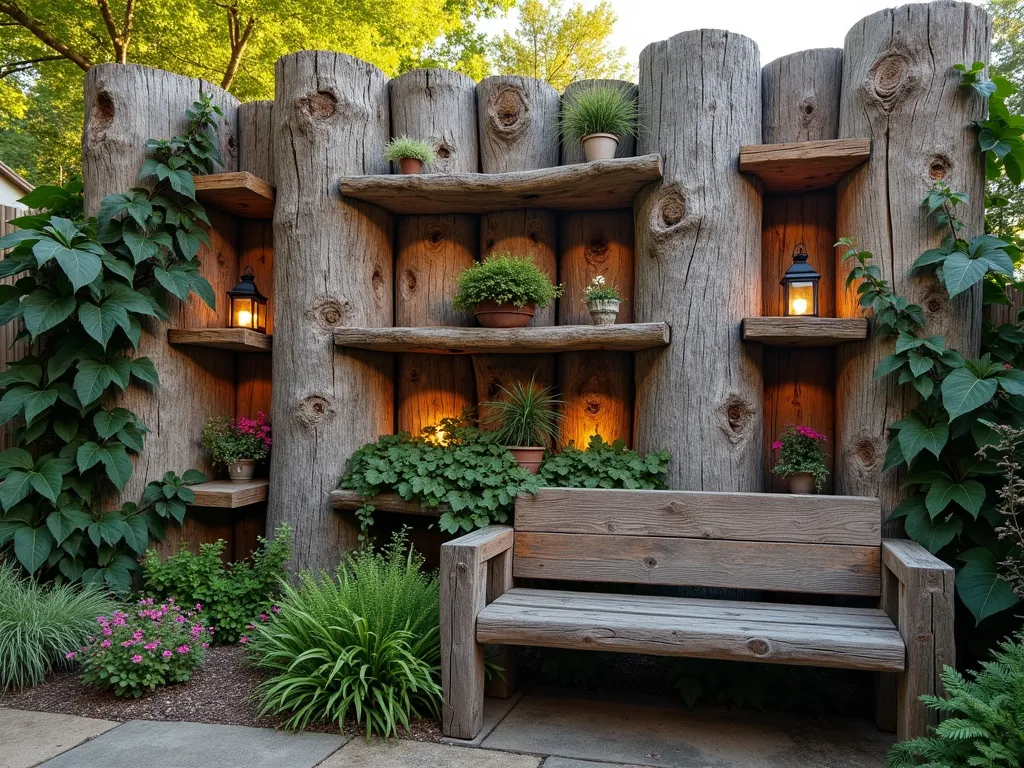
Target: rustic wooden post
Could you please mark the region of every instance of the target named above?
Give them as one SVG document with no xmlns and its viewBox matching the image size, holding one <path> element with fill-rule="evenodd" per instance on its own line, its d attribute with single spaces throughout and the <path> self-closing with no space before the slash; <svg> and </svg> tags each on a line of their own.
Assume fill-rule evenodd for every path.
<svg viewBox="0 0 1024 768">
<path fill-rule="evenodd" d="M 839 105 L 842 69 L 842 49 L 812 49 L 776 59 L 762 69 L 762 139 L 765 144 L 834 139 L 838 137 Z M 784 315 L 784 294 L 779 282 L 791 264 L 794 247 L 802 241 L 810 255 L 810 262 L 820 273 L 820 313 L 827 317 L 835 315 L 835 189 L 828 189 L 801 194 L 765 195 L 762 234 L 762 315 L 771 316 Z M 829 470 L 833 470 L 833 445 L 835 437 L 835 359 L 830 349 L 777 347 L 763 350 L 765 489 L 776 492 L 785 490 L 786 482 L 770 471 L 776 457 L 770 446 L 787 424 L 800 424 L 809 426 L 830 437 Z M 824 491 L 832 491 L 831 474 Z"/>
<path fill-rule="evenodd" d="M 217 133 L 226 171 L 237 170 L 236 121 L 237 99 L 205 81 L 135 65 L 104 64 L 92 68 L 85 77 L 85 120 L 83 138 L 83 175 L 86 213 L 95 215 L 104 196 L 139 185 L 137 175 L 146 157 L 145 142 L 151 138 L 171 138 L 186 126 L 186 109 L 204 92 L 210 94 L 225 113 Z M 145 323 L 137 355 L 151 357 L 159 373 L 162 385 L 153 388 L 131 385 L 117 403 L 137 413 L 149 428 L 144 451 L 137 460 L 134 474 L 121 495 L 124 501 L 137 501 L 148 481 L 160 478 L 165 472 L 199 468 L 213 476 L 213 471 L 200 445 L 202 427 L 210 416 L 235 413 L 235 360 L 217 350 L 197 348 L 181 349 L 167 344 L 167 324 L 156 320 Z M 200 249 L 201 272 L 210 282 L 217 298 L 217 311 L 211 310 L 196 296 L 184 303 L 172 299 L 170 328 L 223 327 L 229 323 L 225 292 L 237 278 L 236 234 L 232 218 L 209 208 L 212 247 Z"/>
<path fill-rule="evenodd" d="M 755 345 L 744 345 L 740 339 L 741 319 L 761 312 L 761 184 L 736 171 L 739 147 L 761 141 L 761 85 L 757 46 L 747 38 L 715 29 L 685 32 L 645 48 L 640 57 L 639 106 L 642 120 L 637 154 L 660 152 L 664 157 L 664 179 L 640 192 L 634 206 L 637 255 L 634 318 L 637 322 L 666 321 L 672 325 L 672 344 L 661 351 L 636 353 L 635 445 L 643 453 L 668 447 L 673 455 L 667 482 L 672 489 L 760 491 L 763 487 L 761 350 Z"/>
<path fill-rule="evenodd" d="M 618 318 L 619 323 L 631 322 L 633 314 L 633 283 L 634 263 L 632 210 L 564 213 L 559 216 L 559 274 L 566 291 L 559 303 L 559 324 L 588 324 L 592 322 L 583 300 L 586 287 L 596 275 L 602 275 L 621 290 L 624 299 Z M 559 359 L 559 389 L 565 402 L 564 409 L 563 442 L 574 440 L 579 447 L 585 447 L 591 436 L 598 434 L 610 441 L 620 438 L 632 444 L 633 359 L 631 353 L 584 353 L 565 353 Z M 586 80 L 569 85 L 562 98 L 569 102 L 579 90 L 599 86 L 619 87 L 635 100 L 637 90 L 635 84 L 616 80 Z M 585 162 L 581 143 L 566 142 L 562 146 L 562 165 Z M 623 136 L 615 153 L 618 158 L 635 156 L 635 137 Z"/>
<path fill-rule="evenodd" d="M 276 299 L 272 407 L 275 441 L 271 464 L 268 528 L 288 520 L 295 530 L 293 566 L 314 569 L 334 569 L 341 554 L 356 545 L 356 530 L 350 519 L 331 510 L 329 498 L 355 448 L 394 430 L 393 364 L 389 354 L 334 349 L 332 333 L 340 325 L 391 326 L 393 319 L 391 216 L 374 206 L 340 198 L 336 186 L 343 175 L 388 172 L 381 150 L 390 137 L 387 78 L 373 66 L 346 55 L 320 51 L 304 51 L 281 58 L 276 65 L 276 88 L 272 116 L 275 178 L 277 193 L 274 226 L 274 290 Z"/>
<path fill-rule="evenodd" d="M 896 292 L 923 306 L 929 334 L 943 334 L 947 345 L 970 357 L 976 356 L 980 345 L 981 287 L 950 300 L 945 290 L 929 277 L 908 275 L 913 261 L 925 250 L 939 244 L 944 233 L 931 222 L 920 204 L 930 186 L 939 179 L 970 195 L 970 202 L 958 208 L 970 235 L 982 233 L 984 168 L 972 125 L 985 114 L 984 100 L 959 88 L 959 76 L 952 65 L 989 60 L 990 21 L 984 8 L 968 3 L 942 1 L 880 11 L 861 20 L 849 32 L 845 41 L 839 138 L 871 137 L 872 157 L 839 184 L 837 196 L 837 235 L 855 237 L 860 247 L 873 252 L 877 266 Z M 879 361 L 892 351 L 893 341 L 872 338 L 864 342 L 840 346 L 837 358 L 837 419 L 839 436 L 836 487 L 838 493 L 881 497 L 883 520 L 903 496 L 898 472 L 882 474 L 888 425 L 902 417 L 914 399 L 890 377 L 875 382 L 872 375 Z M 837 269 L 837 312 L 842 318 L 862 315 L 855 292 L 843 287 L 849 263 Z"/>
</svg>

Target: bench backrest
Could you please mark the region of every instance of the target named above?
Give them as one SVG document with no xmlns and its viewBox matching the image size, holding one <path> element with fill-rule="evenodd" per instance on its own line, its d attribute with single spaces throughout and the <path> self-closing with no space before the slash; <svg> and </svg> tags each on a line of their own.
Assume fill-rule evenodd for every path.
<svg viewBox="0 0 1024 768">
<path fill-rule="evenodd" d="M 695 586 L 874 596 L 880 594 L 880 501 L 874 498 L 809 495 L 543 488 L 537 495 L 522 494 L 516 501 L 513 575 L 519 577 L 661 585 Z"/>
</svg>

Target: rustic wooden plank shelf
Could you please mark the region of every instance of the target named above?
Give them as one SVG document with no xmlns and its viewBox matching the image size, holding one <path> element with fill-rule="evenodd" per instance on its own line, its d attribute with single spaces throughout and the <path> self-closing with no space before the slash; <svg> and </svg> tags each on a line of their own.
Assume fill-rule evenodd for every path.
<svg viewBox="0 0 1024 768">
<path fill-rule="evenodd" d="M 602 350 L 615 351 L 636 351 L 665 346 L 670 343 L 670 329 L 666 323 L 638 323 L 600 326 L 585 325 L 546 326 L 508 329 L 448 327 L 341 328 L 334 333 L 336 346 L 377 351 L 453 355 L 478 354 L 523 354 Z"/>
<path fill-rule="evenodd" d="M 858 138 L 744 146 L 740 149 L 739 170 L 755 174 L 761 178 L 766 192 L 781 193 L 797 193 L 834 186 L 847 173 L 868 159 L 872 142 L 867 138 Z"/>
<path fill-rule="evenodd" d="M 267 499 L 269 483 L 268 479 L 255 479 L 238 483 L 225 480 L 217 480 L 190 486 L 188 487 L 195 492 L 195 500 L 191 506 L 209 507 L 233 509 L 261 502 Z"/>
<path fill-rule="evenodd" d="M 407 501 L 395 493 L 384 493 L 370 497 L 364 496 L 352 490 L 338 489 L 331 492 L 331 506 L 337 510 L 356 510 L 366 504 L 371 504 L 377 511 L 422 516 L 437 517 L 449 509 L 445 503 L 435 507 L 422 507 L 419 503 L 412 501 Z"/>
<path fill-rule="evenodd" d="M 866 318 L 841 318 L 803 317 L 771 317 L 745 318 L 742 323 L 742 340 L 756 342 L 769 346 L 792 346 L 815 347 L 834 346 L 841 343 L 866 339 L 868 335 L 868 324 Z"/>
<path fill-rule="evenodd" d="M 558 210 L 603 210 L 631 208 L 636 194 L 644 185 L 662 178 L 662 159 L 658 154 L 560 166 L 529 171 L 493 174 L 444 174 L 351 176 L 340 180 L 341 195 L 373 203 L 397 214 L 482 213 L 521 208 L 538 208 Z"/>
<path fill-rule="evenodd" d="M 243 328 L 207 328 L 203 329 L 168 329 L 168 343 L 175 345 L 207 347 L 232 351 L 261 353 L 270 352 L 272 347 L 272 339 L 271 335 Z"/>
<path fill-rule="evenodd" d="M 275 188 L 264 180 L 248 172 L 231 172 L 193 177 L 198 201 L 239 217 L 251 219 L 271 219 L 273 215 L 275 196 Z"/>
</svg>

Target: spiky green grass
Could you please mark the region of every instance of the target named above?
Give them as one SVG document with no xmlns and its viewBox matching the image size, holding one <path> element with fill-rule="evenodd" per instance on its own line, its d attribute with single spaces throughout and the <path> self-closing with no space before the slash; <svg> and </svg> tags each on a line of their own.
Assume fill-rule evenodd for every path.
<svg viewBox="0 0 1024 768">
<path fill-rule="evenodd" d="M 638 119 L 638 104 L 620 87 L 609 85 L 594 85 L 574 92 L 563 106 L 560 125 L 564 137 L 571 141 L 580 142 L 584 136 L 597 133 L 605 133 L 617 136 L 636 135 Z"/>
</svg>

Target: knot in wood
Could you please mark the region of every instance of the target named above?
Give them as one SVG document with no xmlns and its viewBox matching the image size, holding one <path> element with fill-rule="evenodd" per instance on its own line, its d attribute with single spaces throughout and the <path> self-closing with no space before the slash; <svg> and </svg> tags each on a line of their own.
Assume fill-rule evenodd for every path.
<svg viewBox="0 0 1024 768">
<path fill-rule="evenodd" d="M 944 315 L 948 309 L 948 295 L 947 291 L 936 283 L 931 283 L 927 288 L 920 302 L 925 312 L 926 319 L 932 316 L 937 316 Z"/>
<path fill-rule="evenodd" d="M 752 638 L 747 642 L 746 646 L 749 651 L 756 656 L 764 656 L 770 652 L 770 644 L 765 640 L 761 638 Z"/>
<path fill-rule="evenodd" d="M 598 233 L 591 237 L 584 247 L 584 257 L 586 262 L 591 265 L 597 267 L 603 266 L 607 262 L 609 257 L 610 247 L 609 240 L 606 234 L 602 233 Z"/>
<path fill-rule="evenodd" d="M 455 153 L 455 149 L 449 145 L 445 144 L 439 144 L 436 148 L 435 152 L 438 158 L 445 160 L 450 158 Z"/>
<path fill-rule="evenodd" d="M 928 160 L 928 176 L 934 180 L 941 180 L 945 178 L 952 169 L 954 164 L 951 157 L 943 153 L 937 153 Z"/>
<path fill-rule="evenodd" d="M 654 569 L 658 565 L 656 558 L 650 556 L 646 556 L 641 561 L 643 566 L 648 569 Z"/>
<path fill-rule="evenodd" d="M 116 112 L 114 102 L 110 94 L 105 90 L 99 90 L 95 95 L 91 109 L 90 126 L 90 131 L 101 132 L 110 126 L 113 121 Z"/>
<path fill-rule="evenodd" d="M 312 120 L 323 121 L 333 116 L 337 110 L 338 100 L 335 95 L 327 91 L 316 91 L 296 101 L 296 108 L 300 110 Z"/>
<path fill-rule="evenodd" d="M 442 224 L 438 223 L 432 223 L 427 226 L 426 235 L 428 243 L 434 246 L 442 244 L 448 236 L 448 228 Z"/>
<path fill-rule="evenodd" d="M 417 366 L 411 366 L 406 369 L 405 375 L 408 382 L 415 384 L 421 380 L 422 376 L 420 370 Z"/>
<path fill-rule="evenodd" d="M 461 573 L 466 573 L 468 570 L 468 566 L 463 562 L 458 562 L 456 568 Z"/>
<path fill-rule="evenodd" d="M 512 142 L 517 138 L 529 127 L 531 120 L 529 104 L 520 88 L 512 84 L 505 84 L 499 86 L 491 93 L 487 109 L 489 133 L 507 142 Z"/>
<path fill-rule="evenodd" d="M 351 308 L 348 303 L 328 297 L 320 300 L 313 307 L 311 313 L 316 324 L 324 330 L 329 331 L 345 324 L 345 319 L 351 312 Z"/>
<path fill-rule="evenodd" d="M 599 413 L 601 409 L 601 403 L 598 399 L 588 398 L 586 400 L 584 409 L 587 414 L 592 417 L 596 417 Z"/>
<path fill-rule="evenodd" d="M 415 293 L 418 285 L 418 278 L 414 269 L 406 269 L 402 271 L 401 282 L 403 297 L 407 298 Z"/>
<path fill-rule="evenodd" d="M 878 443 L 877 438 L 869 435 L 862 435 L 854 441 L 852 455 L 860 468 L 860 472 L 873 472 L 879 465 L 884 452 Z"/>
<path fill-rule="evenodd" d="M 895 108 L 906 96 L 913 82 L 911 62 L 903 53 L 890 53 L 878 59 L 872 67 L 869 74 L 867 87 L 870 94 L 883 110 L 888 112 Z"/>
<path fill-rule="evenodd" d="M 687 199 L 682 190 L 676 184 L 661 189 L 651 208 L 650 219 L 649 223 L 652 234 L 658 237 L 664 238 L 687 228 L 692 222 L 692 216 L 688 215 Z"/>
<path fill-rule="evenodd" d="M 672 501 L 663 508 L 668 513 L 678 515 L 684 515 L 687 511 L 685 505 L 678 501 Z"/>
<path fill-rule="evenodd" d="M 757 411 L 753 404 L 739 394 L 733 393 L 729 394 L 717 410 L 722 428 L 730 440 L 735 443 L 743 439 L 750 431 L 756 419 Z"/>
<path fill-rule="evenodd" d="M 379 306 L 385 304 L 387 300 L 387 282 L 384 277 L 383 270 L 379 264 L 374 266 L 371 276 L 371 285 L 374 296 L 375 303 Z"/>
<path fill-rule="evenodd" d="M 335 411 L 331 402 L 328 398 L 322 395 L 317 394 L 308 396 L 300 401 L 296 414 L 299 421 L 307 427 L 314 428 L 323 423 L 334 415 Z"/>
</svg>

